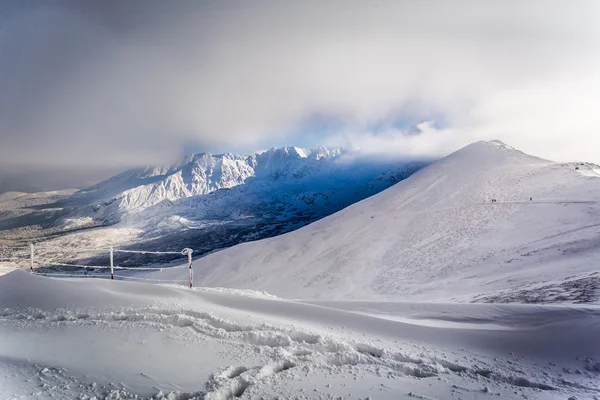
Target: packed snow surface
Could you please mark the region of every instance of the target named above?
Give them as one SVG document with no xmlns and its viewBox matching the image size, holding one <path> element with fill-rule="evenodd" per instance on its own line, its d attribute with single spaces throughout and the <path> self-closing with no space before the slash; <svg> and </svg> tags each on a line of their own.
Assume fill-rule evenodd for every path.
<svg viewBox="0 0 600 400">
<path fill-rule="evenodd" d="M 327 299 L 511 302 L 532 303 L 587 303 L 600 302 L 600 178 L 583 170 L 590 171 L 598 167 L 588 164 L 561 164 L 529 156 L 498 141 L 474 143 L 423 169 L 390 188 L 328 217 L 295 231 L 272 238 L 243 244 L 195 260 L 195 277 L 199 285 L 261 290 L 284 298 Z M 157 274 L 164 279 L 181 279 L 186 271 L 172 270 Z"/>
<path fill-rule="evenodd" d="M 95 279 L 60 280 L 15 271 L 0 278 L 0 398 L 16 399 L 33 398 L 122 399 L 143 398 L 164 399 L 300 398 L 317 399 L 353 398 L 400 399 L 465 399 L 512 398 L 542 399 L 595 398 L 600 394 L 600 308 L 596 306 L 570 306 L 349 302 L 296 302 L 240 291 L 195 289 Z"/>
</svg>

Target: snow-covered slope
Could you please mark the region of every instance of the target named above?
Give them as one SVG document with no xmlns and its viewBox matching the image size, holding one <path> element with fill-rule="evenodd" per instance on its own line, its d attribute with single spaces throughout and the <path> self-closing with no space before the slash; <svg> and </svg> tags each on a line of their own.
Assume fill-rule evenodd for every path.
<svg viewBox="0 0 600 400">
<path fill-rule="evenodd" d="M 477 142 L 427 167 L 389 189 L 299 230 L 274 238 L 244 244 L 210 255 L 195 262 L 196 277 L 200 285 L 263 290 L 286 298 L 463 300 L 496 301 L 560 301 L 581 302 L 598 301 L 600 244 L 600 179 L 581 169 L 598 168 L 587 165 L 560 164 L 532 157 L 499 142 Z M 161 275 L 175 278 L 173 270 Z"/>
<path fill-rule="evenodd" d="M 349 302 L 311 305 L 239 292 L 207 290 L 93 279 L 50 279 L 16 271 L 0 278 L 0 399 L 117 399 L 202 400 L 296 398 L 319 399 L 353 398 L 402 399 L 491 399 L 593 399 L 600 389 L 599 307 L 591 306 L 549 306 L 458 304 L 376 303 Z"/>
<path fill-rule="evenodd" d="M 244 183 L 247 178 L 255 175 L 254 171 L 245 158 L 231 153 L 216 155 L 202 153 L 194 155 L 187 156 L 179 163 L 170 167 L 151 167 L 127 171 L 82 192 L 80 196 L 89 196 L 93 194 L 97 203 L 93 206 L 95 212 L 103 211 L 107 216 L 118 217 L 120 213 L 146 208 L 165 200 L 173 201 L 181 198 L 207 194 L 223 188 L 228 188 Z M 108 211 L 102 210 L 108 207 Z M 99 198 L 104 201 L 99 202 Z"/>
</svg>

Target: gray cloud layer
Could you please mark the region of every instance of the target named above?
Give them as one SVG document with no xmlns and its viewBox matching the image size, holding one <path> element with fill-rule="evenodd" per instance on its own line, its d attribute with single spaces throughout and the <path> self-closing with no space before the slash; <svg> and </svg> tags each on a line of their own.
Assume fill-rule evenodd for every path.
<svg viewBox="0 0 600 400">
<path fill-rule="evenodd" d="M 186 144 L 195 143 L 224 148 L 231 146 L 251 148 L 259 143 L 278 142 L 313 115 L 325 115 L 342 122 L 339 131 L 321 141 L 358 145 L 374 152 L 389 151 L 417 155 L 442 155 L 474 140 L 499 138 L 530 153 L 556 159 L 587 159 L 600 162 L 598 128 L 600 124 L 600 52 L 600 3 L 596 1 L 337 1 L 124 1 L 6 1 L 0 7 L 0 165 L 50 167 L 99 166 L 124 166 L 163 161 L 177 155 Z M 442 115 L 444 123 L 435 128 L 429 124 L 420 136 L 403 135 L 395 126 L 398 119 L 408 116 L 425 121 Z"/>
</svg>

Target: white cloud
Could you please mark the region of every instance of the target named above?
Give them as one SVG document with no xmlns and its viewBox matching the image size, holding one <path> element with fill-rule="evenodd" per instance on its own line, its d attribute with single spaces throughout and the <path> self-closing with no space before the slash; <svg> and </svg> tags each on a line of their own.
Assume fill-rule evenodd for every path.
<svg viewBox="0 0 600 400">
<path fill-rule="evenodd" d="M 162 161 L 177 154 L 183 145 L 196 142 L 219 147 L 262 145 L 270 140 L 280 142 L 310 116 L 318 113 L 336 116 L 347 128 L 333 137 L 322 137 L 323 141 L 348 140 L 366 147 L 383 149 L 418 155 L 442 155 L 474 140 L 497 138 L 533 154 L 554 159 L 586 159 L 597 161 L 600 92 L 599 88 L 600 3 L 593 1 L 392 1 L 218 2 L 182 1 L 178 2 L 144 1 L 72 2 L 64 0 L 24 8 L 20 2 L 7 3 L 0 26 L 0 157 L 5 164 L 74 165 L 127 165 Z M 427 118 L 442 114 L 445 122 L 442 130 L 430 127 L 418 136 L 402 136 L 392 129 L 374 136 L 369 128 L 398 114 Z"/>
</svg>

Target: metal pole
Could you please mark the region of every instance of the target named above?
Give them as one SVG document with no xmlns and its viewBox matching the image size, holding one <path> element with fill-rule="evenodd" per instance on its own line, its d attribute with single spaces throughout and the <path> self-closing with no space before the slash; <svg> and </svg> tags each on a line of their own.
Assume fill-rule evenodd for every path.
<svg viewBox="0 0 600 400">
<path fill-rule="evenodd" d="M 192 256 L 193 250 L 189 248 L 187 250 L 188 259 L 189 271 L 189 288 L 192 288 L 193 286 L 193 277 L 192 260 Z"/>
<path fill-rule="evenodd" d="M 114 280 L 114 270 L 113 253 L 113 247 L 111 246 L 109 250 L 110 254 L 110 264 L 111 276 L 111 280 Z"/>
<path fill-rule="evenodd" d="M 34 248 L 34 244 L 32 242 L 30 245 L 30 272 L 33 273 L 34 271 L 34 252 L 35 252 Z"/>
</svg>

